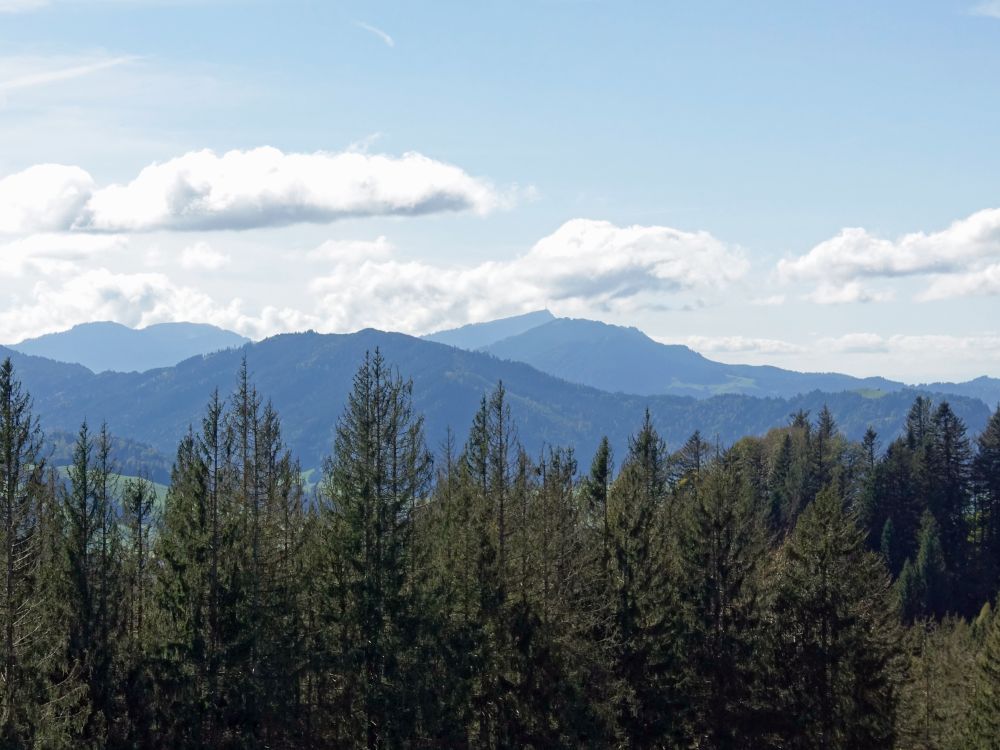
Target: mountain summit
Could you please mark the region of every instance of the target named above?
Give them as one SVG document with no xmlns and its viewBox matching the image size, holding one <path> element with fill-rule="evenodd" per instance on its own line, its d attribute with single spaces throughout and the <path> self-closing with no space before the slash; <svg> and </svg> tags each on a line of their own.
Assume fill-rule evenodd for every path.
<svg viewBox="0 0 1000 750">
<path fill-rule="evenodd" d="M 468 324 L 454 329 L 442 330 L 422 337 L 427 340 L 469 350 L 481 349 L 504 339 L 522 334 L 542 325 L 555 321 L 556 317 L 547 308 L 516 316 L 508 317 L 486 322 Z"/>
<path fill-rule="evenodd" d="M 112 321 L 79 324 L 68 330 L 25 340 L 8 348 L 26 354 L 84 366 L 94 372 L 113 371 L 122 372 L 143 371 L 175 365 L 188 358 L 247 344 L 249 339 L 227 330 L 210 325 L 181 322 L 157 324 L 136 330 Z"/>
</svg>

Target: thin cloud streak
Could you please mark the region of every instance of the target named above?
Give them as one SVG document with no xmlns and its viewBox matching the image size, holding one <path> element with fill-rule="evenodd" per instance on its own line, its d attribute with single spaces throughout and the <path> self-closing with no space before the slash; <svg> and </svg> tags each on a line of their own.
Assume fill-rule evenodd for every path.
<svg viewBox="0 0 1000 750">
<path fill-rule="evenodd" d="M 137 58 L 129 56 L 122 56 L 87 64 L 30 74 L 0 82 L 0 92 L 4 92 L 37 87 L 81 77 L 127 63 Z"/>
<path fill-rule="evenodd" d="M 13 14 L 35 10 L 44 7 L 48 5 L 48 0 L 0 0 L 0 13 Z"/>
<path fill-rule="evenodd" d="M 384 42 L 388 47 L 393 48 L 395 45 L 394 39 L 386 32 L 376 27 L 361 21 L 356 21 L 355 24 L 360 28 L 376 36 Z"/>
<path fill-rule="evenodd" d="M 982 16 L 1000 19 L 1000 0 L 987 0 L 973 7 L 971 11 L 973 15 Z"/>
</svg>

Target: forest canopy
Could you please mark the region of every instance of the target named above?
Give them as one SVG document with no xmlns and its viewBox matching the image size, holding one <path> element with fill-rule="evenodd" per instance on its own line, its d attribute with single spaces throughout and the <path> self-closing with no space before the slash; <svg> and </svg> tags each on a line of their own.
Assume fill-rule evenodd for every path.
<svg viewBox="0 0 1000 750">
<path fill-rule="evenodd" d="M 1000 409 L 975 437 L 947 403 L 916 398 L 901 436 L 884 442 L 871 428 L 859 443 L 842 435 L 829 409 L 791 414 L 786 426 L 724 446 L 695 432 L 683 445 L 668 447 L 647 411 L 620 457 L 605 439 L 593 457 L 553 445 L 531 455 L 521 446 L 502 382 L 483 398 L 473 422 L 438 446 L 428 446 L 410 383 L 377 350 L 364 357 L 316 486 L 306 486 L 300 466 L 283 441 L 280 417 L 243 363 L 231 394 L 207 393 L 203 415 L 178 444 L 165 499 L 160 500 L 138 453 L 118 467 L 108 427 L 81 424 L 65 471 L 53 466 L 29 397 L 8 359 L 0 368 L 0 738 L 3 747 L 215 748 L 424 747 L 819 748 L 992 748 L 1000 735 L 1000 616 L 993 614 L 1000 578 Z"/>
</svg>

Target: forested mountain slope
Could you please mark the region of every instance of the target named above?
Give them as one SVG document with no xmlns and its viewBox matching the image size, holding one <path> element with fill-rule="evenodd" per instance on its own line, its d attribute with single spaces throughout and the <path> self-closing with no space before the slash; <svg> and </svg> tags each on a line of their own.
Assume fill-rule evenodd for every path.
<svg viewBox="0 0 1000 750">
<path fill-rule="evenodd" d="M 866 389 L 899 390 L 904 384 L 882 378 L 859 378 L 837 373 L 802 373 L 771 366 L 733 365 L 713 361 L 685 346 L 658 343 L 636 328 L 618 326 L 582 319 L 560 318 L 487 346 L 483 349 L 503 359 L 525 362 L 543 371 L 571 381 L 611 391 L 648 395 L 684 395 L 703 398 L 726 393 L 779 397 L 788 397 L 816 390 L 833 391 Z"/>
<path fill-rule="evenodd" d="M 870 399 L 856 393 L 810 393 L 790 399 L 729 395 L 700 400 L 684 397 L 615 394 L 561 380 L 529 366 L 404 335 L 370 330 L 345 335 L 306 333 L 281 335 L 244 347 L 191 358 L 175 366 L 141 373 L 91 373 L 83 367 L 12 353 L 12 358 L 46 430 L 74 432 L 85 418 L 94 424 L 106 419 L 114 435 L 148 444 L 169 458 L 190 424 L 198 424 L 205 405 L 215 388 L 225 397 L 232 391 L 244 356 L 262 398 L 271 400 L 282 416 L 285 438 L 306 469 L 318 466 L 331 447 L 335 422 L 343 408 L 356 369 L 367 351 L 379 348 L 389 362 L 414 381 L 414 404 L 425 416 L 429 445 L 438 448 L 451 426 L 462 440 L 483 395 L 502 380 L 524 445 L 535 456 L 546 445 L 570 446 L 583 456 L 591 455 L 604 434 L 618 454 L 624 453 L 628 438 L 647 407 L 668 444 L 675 447 L 696 430 L 725 445 L 747 434 L 761 434 L 772 427 L 788 423 L 790 414 L 803 410 L 815 413 L 827 403 L 846 435 L 858 439 L 869 424 L 886 438 L 899 432 L 916 392 L 909 389 Z M 986 423 L 988 408 L 976 399 L 957 397 L 948 400 L 974 433 Z"/>
<path fill-rule="evenodd" d="M 458 328 L 440 331 L 423 336 L 426 340 L 470 350 L 481 349 L 501 340 L 524 333 L 536 327 L 557 319 L 549 310 L 539 310 L 524 314 L 480 323 L 467 324 Z"/>
</svg>

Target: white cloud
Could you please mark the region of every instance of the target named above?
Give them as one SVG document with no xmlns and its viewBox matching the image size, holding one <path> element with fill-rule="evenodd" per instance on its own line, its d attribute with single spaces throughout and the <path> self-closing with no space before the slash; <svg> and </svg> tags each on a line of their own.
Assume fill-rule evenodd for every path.
<svg viewBox="0 0 1000 750">
<path fill-rule="evenodd" d="M 750 300 L 750 304 L 757 306 L 771 307 L 775 306 L 779 306 L 785 303 L 786 297 L 782 293 L 770 296 L 758 298 L 754 298 Z"/>
<path fill-rule="evenodd" d="M 830 351 L 841 353 L 885 353 L 889 351 L 889 343 L 884 337 L 873 333 L 850 333 L 838 337 L 824 338 L 819 341 L 820 348 Z"/>
<path fill-rule="evenodd" d="M 486 181 L 470 176 L 460 168 L 412 152 L 396 157 L 355 152 L 287 154 L 269 146 L 245 151 L 230 151 L 220 156 L 206 149 L 145 167 L 132 182 L 97 188 L 89 174 L 80 168 L 57 165 L 39 165 L 0 180 L 0 231 L 15 232 L 58 228 L 85 231 L 123 232 L 128 231 L 245 229 L 308 222 L 324 223 L 352 217 L 395 215 L 416 215 L 469 210 L 483 215 L 510 202 L 513 196 L 500 194 Z"/>
<path fill-rule="evenodd" d="M 975 15 L 990 17 L 1000 19 L 1000 0 L 987 0 L 978 4 L 972 8 L 971 12 Z"/>
<path fill-rule="evenodd" d="M 116 251 L 124 250 L 128 244 L 127 238 L 119 235 L 81 235 L 59 233 L 55 234 L 36 234 L 14 240 L 0 246 L 0 258 L 4 259 L 0 267 L 0 276 L 19 277 L 31 272 L 47 275 L 67 274 L 79 271 L 83 262 Z"/>
<path fill-rule="evenodd" d="M 779 355 L 803 353 L 804 348 L 790 342 L 775 339 L 738 336 L 724 336 L 720 337 L 700 336 L 689 336 L 680 341 L 700 353 L 749 353 Z M 665 339 L 663 343 L 675 343 Z"/>
<path fill-rule="evenodd" d="M 95 186 L 89 174 L 80 168 L 55 164 L 41 164 L 0 179 L 0 233 L 14 234 L 62 229 L 70 226 L 79 214 L 92 194 Z"/>
<path fill-rule="evenodd" d="M 891 292 L 874 291 L 866 288 L 856 281 L 852 281 L 845 283 L 837 284 L 825 283 L 821 284 L 811 293 L 805 297 L 809 300 L 823 305 L 858 303 L 883 302 L 891 300 L 893 296 Z"/>
<path fill-rule="evenodd" d="M 373 240 L 329 240 L 305 254 L 306 259 L 313 261 L 356 262 L 373 259 L 387 259 L 395 249 L 391 242 L 384 236 L 380 236 Z"/>
<path fill-rule="evenodd" d="M 0 13 L 16 13 L 29 11 L 44 7 L 49 4 L 48 0 L 0 0 Z"/>
<path fill-rule="evenodd" d="M 627 312 L 664 306 L 667 298 L 691 291 L 705 292 L 724 288 L 745 274 L 749 265 L 741 249 L 727 245 L 706 232 L 685 232 L 666 227 L 650 226 L 618 227 L 608 222 L 577 219 L 565 223 L 557 231 L 537 242 L 528 252 L 510 261 L 491 261 L 465 267 L 439 266 L 420 262 L 373 258 L 336 264 L 331 273 L 314 281 L 311 289 L 321 295 L 320 310 L 327 330 L 349 330 L 362 324 L 410 332 L 421 332 L 554 305 L 564 315 L 585 315 L 600 312 Z"/>
<path fill-rule="evenodd" d="M 785 280 L 820 280 L 827 279 L 848 280 L 865 277 L 886 277 L 947 272 L 963 269 L 969 262 L 984 258 L 1000 256 L 1000 209 L 985 209 L 955 222 L 942 231 L 927 234 L 922 232 L 908 234 L 894 241 L 878 238 L 859 228 L 844 229 L 835 237 L 819 244 L 803 256 L 779 261 L 778 274 Z"/>
<path fill-rule="evenodd" d="M 819 349 L 848 354 L 890 354 L 894 356 L 925 358 L 932 353 L 936 357 L 947 357 L 980 358 L 984 355 L 994 361 L 1000 348 L 1000 334 L 986 333 L 964 336 L 940 335 L 936 334 L 883 336 L 875 333 L 851 333 L 839 336 L 820 339 L 817 343 Z"/>
<path fill-rule="evenodd" d="M 1000 262 L 978 270 L 960 274 L 937 276 L 931 283 L 925 291 L 920 295 L 919 300 L 938 300 L 977 295 L 1000 295 Z"/>
<path fill-rule="evenodd" d="M 134 57 L 114 57 L 66 67 L 45 70 L 29 73 L 5 80 L 0 80 L 0 93 L 40 86 L 74 79 L 133 61 Z"/>
<path fill-rule="evenodd" d="M 836 236 L 817 245 L 804 255 L 779 261 L 777 269 L 779 278 L 784 281 L 810 281 L 820 284 L 809 298 L 822 303 L 872 301 L 884 297 L 884 293 L 871 292 L 860 284 L 862 279 L 913 276 L 935 276 L 936 280 L 920 299 L 935 299 L 967 293 L 996 293 L 995 285 L 978 283 L 975 277 L 992 267 L 1000 258 L 1000 209 L 985 209 L 957 221 L 941 231 L 911 233 L 894 240 L 879 238 L 860 228 L 844 229 Z"/>
<path fill-rule="evenodd" d="M 412 152 L 399 158 L 350 152 L 338 153 L 286 154 L 269 146 L 246 151 L 231 151 L 219 156 L 207 149 L 144 168 L 131 183 L 98 189 L 73 225 L 77 229 L 107 231 L 140 231 L 158 229 L 240 229 L 308 222 L 329 222 L 349 217 L 387 215 L 413 215 L 470 210 L 486 214 L 502 201 L 491 186 L 455 167 Z"/>
<path fill-rule="evenodd" d="M 386 32 L 372 25 L 358 20 L 355 24 L 360 28 L 372 34 L 378 38 L 389 47 L 391 48 L 395 46 L 394 39 Z"/>
<path fill-rule="evenodd" d="M 210 323 L 257 338 L 279 331 L 300 330 L 316 326 L 318 318 L 295 310 L 267 305 L 257 316 L 244 313 L 242 300 L 234 299 L 222 306 L 200 290 L 176 285 L 162 273 L 117 273 L 99 267 L 58 282 L 48 278 L 39 282 L 30 289 L 27 299 L 15 299 L 12 306 L 0 313 L 0 341 L 15 342 L 49 332 L 64 330 L 78 323 L 96 320 L 109 320 L 133 327 L 142 327 L 160 322 L 185 321 Z"/>
<path fill-rule="evenodd" d="M 182 249 L 181 258 L 181 264 L 184 269 L 217 270 L 231 263 L 231 257 L 227 254 L 214 249 L 207 242 L 201 241 Z"/>
</svg>

